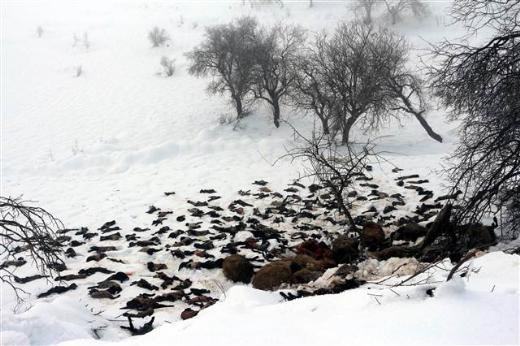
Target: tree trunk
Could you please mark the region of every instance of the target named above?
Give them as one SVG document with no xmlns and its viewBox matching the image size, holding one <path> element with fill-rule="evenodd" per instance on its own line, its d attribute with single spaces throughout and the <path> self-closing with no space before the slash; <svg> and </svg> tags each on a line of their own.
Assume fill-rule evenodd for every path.
<svg viewBox="0 0 520 346">
<path fill-rule="evenodd" d="M 344 213 L 347 218 L 350 225 L 352 231 L 358 230 L 358 229 L 345 203 L 343 199 L 342 192 L 340 191 L 336 191 L 334 188 L 335 192 L 334 192 L 338 205 L 339 209 Z"/>
<path fill-rule="evenodd" d="M 279 104 L 278 99 L 274 98 L 272 104 L 273 112 L 273 116 L 274 124 L 276 128 L 279 128 L 280 124 L 280 108 Z"/>
<path fill-rule="evenodd" d="M 242 101 L 240 97 L 235 96 L 234 98 L 237 115 L 237 119 L 242 119 L 244 116 L 243 112 L 243 108 Z"/>
<path fill-rule="evenodd" d="M 350 131 L 352 127 L 357 119 L 357 116 L 352 116 L 345 120 L 344 120 L 342 128 L 342 142 L 340 142 L 344 145 L 348 144 Z"/>
<path fill-rule="evenodd" d="M 393 25 L 397 24 L 398 18 L 398 13 L 393 11 L 390 11 L 392 21 L 392 25 Z"/>
<path fill-rule="evenodd" d="M 324 135 L 329 135 L 330 133 L 330 127 L 329 129 L 328 119 L 325 117 L 319 116 L 322 126 L 322 130 Z"/>
<path fill-rule="evenodd" d="M 365 24 L 371 24 L 372 22 L 372 15 L 371 11 L 372 11 L 370 4 L 369 7 L 365 8 L 366 12 L 365 20 Z"/>
<path fill-rule="evenodd" d="M 414 112 L 414 114 L 417 119 L 422 126 L 431 138 L 432 138 L 441 143 L 442 143 L 442 137 L 433 130 L 428 123 L 424 117 L 422 117 L 422 112 Z"/>
</svg>

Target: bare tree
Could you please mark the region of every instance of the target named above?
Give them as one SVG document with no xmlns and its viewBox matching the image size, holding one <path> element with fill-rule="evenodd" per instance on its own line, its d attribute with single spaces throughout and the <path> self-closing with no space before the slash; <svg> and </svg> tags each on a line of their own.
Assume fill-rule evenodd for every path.
<svg viewBox="0 0 520 346">
<path fill-rule="evenodd" d="M 520 13 L 520 1 L 482 0 L 456 2 L 453 11 L 454 18 L 465 25 L 472 34 L 483 28 L 494 30 L 493 36 L 481 45 L 473 45 L 465 41 L 458 43 L 444 41 L 432 47 L 433 56 L 439 64 L 429 68 L 431 86 L 444 105 L 448 108 L 451 119 L 460 121 L 460 141 L 456 151 L 452 154 L 447 172 L 451 180 L 452 188 L 464 192 L 461 208 L 456 211 L 456 218 L 461 221 L 477 222 L 487 215 L 494 215 L 504 231 L 517 232 L 520 222 L 520 30 L 519 19 Z"/>
<path fill-rule="evenodd" d="M 25 263 L 25 259 L 17 258 L 21 252 L 27 253 L 34 264 L 43 276 L 54 276 L 56 265 L 62 263 L 62 249 L 55 237 L 55 230 L 63 228 L 62 223 L 44 209 L 27 205 L 15 199 L 0 197 L 0 256 L 4 261 L 0 266 L 0 280 L 12 288 L 20 301 L 23 290 L 16 285 L 19 280 L 11 267 Z"/>
<path fill-rule="evenodd" d="M 403 11 L 408 7 L 408 0 L 385 0 L 384 2 L 391 19 L 392 24 L 395 25 L 400 20 L 400 16 Z"/>
<path fill-rule="evenodd" d="M 324 125 L 331 119 L 341 128 L 343 145 L 348 142 L 351 128 L 358 119 L 371 111 L 376 118 L 381 108 L 381 98 L 382 84 L 380 79 L 382 66 L 374 63 L 373 45 L 378 38 L 379 33 L 372 26 L 356 22 L 349 24 L 342 23 L 330 38 L 323 34 L 318 36 L 314 47 L 310 48 L 309 52 L 303 62 L 303 66 L 299 67 L 302 77 L 298 85 L 298 89 L 301 93 L 297 98 L 305 105 L 314 110 Z M 324 127 L 325 132 L 329 131 Z"/>
<path fill-rule="evenodd" d="M 264 30 L 259 36 L 259 49 L 256 55 L 255 79 L 253 91 L 256 98 L 262 99 L 269 103 L 272 108 L 273 116 L 273 120 L 276 127 L 280 127 L 280 106 L 282 99 L 286 97 L 293 87 L 296 79 L 296 68 L 299 50 L 301 49 L 305 39 L 304 32 L 302 28 L 294 26 L 288 26 L 278 25 L 267 31 Z"/>
<path fill-rule="evenodd" d="M 253 17 L 243 17 L 229 24 L 212 26 L 207 28 L 205 42 L 186 55 L 191 62 L 189 73 L 199 77 L 210 75 L 214 78 L 208 87 L 208 92 L 221 94 L 229 93 L 236 110 L 238 120 L 246 116 L 245 104 L 250 96 L 254 80 L 254 69 L 256 61 L 255 55 L 258 51 L 257 22 Z"/>
<path fill-rule="evenodd" d="M 329 38 L 324 35 L 319 36 L 316 43 L 316 53 L 313 57 L 317 62 L 321 71 L 325 76 L 326 88 L 332 94 L 330 110 L 333 112 L 332 117 L 337 118 L 341 125 L 342 135 L 342 143 L 346 144 L 349 140 L 350 131 L 355 122 L 362 116 L 370 112 L 376 116 L 381 107 L 381 83 L 380 78 L 382 66 L 373 63 L 373 51 L 371 47 L 378 38 L 378 32 L 371 26 L 356 22 L 349 24 L 341 24 L 336 30 L 333 36 Z"/>
<path fill-rule="evenodd" d="M 415 17 L 418 18 L 422 18 L 427 16 L 431 13 L 427 5 L 423 2 L 419 0 L 409 0 L 409 6 L 410 10 Z"/>
<path fill-rule="evenodd" d="M 398 116 L 402 114 L 407 115 L 405 114 L 413 115 L 431 138 L 439 142 L 443 141 L 441 136 L 435 132 L 423 116 L 427 110 L 427 107 L 423 93 L 422 80 L 412 73 L 404 72 L 402 73 L 387 75 L 386 84 L 387 89 L 390 96 L 388 104 L 388 108 L 395 113 L 393 114 Z"/>
<path fill-rule="evenodd" d="M 406 115 L 414 115 L 433 138 L 437 140 L 442 140 L 431 128 L 423 117 L 426 108 L 419 79 L 406 69 L 409 47 L 402 36 L 397 35 L 386 29 L 378 28 L 359 22 L 341 24 L 331 38 L 324 35 L 318 36 L 314 47 L 309 48 L 307 53 L 303 55 L 298 65 L 299 76 L 296 84 L 295 103 L 300 107 L 311 110 L 320 118 L 325 133 L 335 135 L 335 131 L 340 129 L 342 133 L 342 144 L 348 143 L 351 130 L 354 124 L 359 121 L 367 128 L 378 129 L 383 122 Z"/>
<path fill-rule="evenodd" d="M 409 45 L 402 37 L 395 35 L 387 31 L 380 33 L 384 36 L 379 42 L 374 52 L 375 63 L 383 66 L 381 73 L 383 91 L 382 95 L 385 99 L 380 103 L 383 109 L 377 117 L 367 117 L 367 121 L 372 122 L 369 126 L 377 128 L 380 122 L 385 119 L 385 114 L 397 118 L 401 118 L 407 115 L 414 116 L 430 137 L 439 142 L 442 142 L 442 137 L 433 130 L 424 117 L 428 107 L 423 89 L 423 80 L 407 66 L 408 59 Z"/>
<path fill-rule="evenodd" d="M 363 22 L 366 24 L 371 24 L 373 21 L 372 14 L 374 9 L 378 4 L 381 0 L 360 0 L 355 2 L 353 6 L 354 10 L 363 12 Z"/>
<path fill-rule="evenodd" d="M 391 19 L 392 24 L 395 25 L 401 18 L 401 16 L 407 12 L 411 12 L 415 17 L 425 17 L 428 13 L 428 9 L 426 5 L 422 1 L 418 0 L 384 0 L 386 7 Z"/>
</svg>

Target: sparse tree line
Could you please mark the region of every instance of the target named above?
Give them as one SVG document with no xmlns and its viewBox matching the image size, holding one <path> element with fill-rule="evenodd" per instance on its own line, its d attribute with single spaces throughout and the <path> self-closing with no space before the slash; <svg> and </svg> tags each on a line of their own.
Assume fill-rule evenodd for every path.
<svg viewBox="0 0 520 346">
<path fill-rule="evenodd" d="M 422 79 L 407 67 L 410 46 L 403 37 L 385 28 L 379 28 L 363 22 L 341 23 L 331 35 L 320 33 L 311 38 L 300 26 L 277 25 L 271 28 L 261 27 L 253 17 L 243 17 L 232 22 L 207 28 L 205 41 L 186 55 L 190 62 L 189 72 L 196 76 L 211 76 L 212 80 L 208 86 L 209 93 L 227 95 L 235 108 L 237 119 L 246 117 L 252 104 L 261 99 L 272 108 L 273 122 L 276 127 L 280 127 L 281 107 L 285 105 L 314 114 L 318 118 L 323 133 L 334 138 L 340 133 L 342 144 L 348 143 L 351 130 L 355 123 L 361 122 L 365 128 L 377 128 L 392 117 L 398 118 L 407 115 L 415 116 L 431 137 L 438 141 L 442 141 L 441 137 L 433 131 L 424 118 L 427 107 L 423 93 Z"/>
<path fill-rule="evenodd" d="M 452 120 L 460 120 L 460 140 L 445 169 L 454 195 L 462 195 L 454 215 L 455 222 L 480 222 L 487 217 L 494 217 L 494 223 L 508 236 L 518 237 L 520 225 L 520 84 L 520 0 L 464 0 L 453 3 L 452 17 L 472 35 L 486 29 L 494 33 L 489 40 L 479 45 L 471 45 L 463 38 L 457 42 L 446 41 L 432 45 L 430 51 L 435 64 L 425 66 L 427 73 L 425 82 L 408 67 L 409 45 L 404 38 L 389 30 L 372 25 L 371 10 L 382 3 L 367 1 L 357 3 L 365 12 L 365 20 L 340 24 L 333 33 L 310 35 L 297 26 L 260 27 L 254 18 L 246 17 L 227 24 L 207 28 L 204 42 L 187 55 L 191 63 L 189 72 L 197 76 L 209 76 L 213 78 L 207 90 L 213 93 L 227 94 L 235 107 L 238 120 L 246 116 L 252 103 L 261 99 L 271 105 L 275 126 L 280 126 L 281 104 L 314 114 L 321 125 L 321 134 L 310 139 L 303 138 L 309 145 L 298 152 L 305 157 L 313 149 L 336 145 L 334 139 L 340 136 L 342 145 L 351 142 L 350 133 L 354 124 L 359 123 L 365 128 L 377 128 L 390 117 L 414 116 L 431 137 L 441 143 L 442 139 L 426 122 L 423 114 L 428 110 L 425 89 L 435 96 Z M 416 16 L 427 11 L 420 1 L 384 1 L 389 10 L 412 11 Z M 331 168 L 339 157 L 335 154 L 326 156 Z M 313 164 L 316 175 L 328 166 Z M 335 148 L 327 151 L 338 154 Z M 337 185 L 339 191 L 346 187 Z"/>
<path fill-rule="evenodd" d="M 401 20 L 405 15 L 412 15 L 417 18 L 423 18 L 429 14 L 429 10 L 426 4 L 420 0 L 358 0 L 353 2 L 352 8 L 356 11 L 360 12 L 365 23 L 372 23 L 373 19 L 373 13 L 381 9 L 384 10 L 390 19 L 391 23 L 395 24 Z M 246 5 L 246 2 L 252 8 L 264 6 L 275 5 L 279 6 L 283 8 L 285 3 L 281 0 L 242 0 L 242 5 Z M 314 6 L 314 0 L 308 0 L 307 3 L 310 9 Z M 344 2 L 349 3 L 349 1 L 347 0 Z"/>
</svg>

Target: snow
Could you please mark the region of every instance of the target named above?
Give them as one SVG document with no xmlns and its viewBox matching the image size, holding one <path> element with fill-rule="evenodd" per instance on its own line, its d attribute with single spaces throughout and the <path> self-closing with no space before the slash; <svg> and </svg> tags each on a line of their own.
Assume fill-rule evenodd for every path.
<svg viewBox="0 0 520 346">
<path fill-rule="evenodd" d="M 400 287 L 388 288 L 376 285 L 369 285 L 335 295 L 316 296 L 285 302 L 277 292 L 267 292 L 256 290 L 246 285 L 234 286 L 227 291 L 223 300 L 203 311 L 195 318 L 160 327 L 144 336 L 127 339 L 121 342 L 127 345 L 167 344 L 174 341 L 185 346 L 206 344 L 211 345 L 265 345 L 368 344 L 420 345 L 435 344 L 518 344 L 519 302 L 519 256 L 497 252 L 488 254 L 471 261 L 471 268 L 481 268 L 462 278 L 456 276 L 451 281 L 423 286 Z M 60 345 L 113 345 L 113 342 L 95 341 L 91 338 L 66 341 L 66 335 Z M 448 271 L 436 269 L 431 282 L 445 279 Z M 426 295 L 426 288 L 436 287 L 433 298 Z M 71 329 L 80 337 L 81 325 Z M 19 336 L 11 332 L 12 338 Z"/>
<path fill-rule="evenodd" d="M 90 324 L 95 317 L 83 306 L 76 301 L 66 296 L 61 296 L 50 302 L 40 302 L 26 312 L 7 317 L 2 316 L 3 325 L 2 328 L 2 345 L 9 345 L 34 344 L 46 345 L 53 344 L 67 340 L 71 340 L 92 337 L 90 329 L 96 326 Z"/>
<path fill-rule="evenodd" d="M 238 2 L 198 2 L 192 6 L 185 2 L 155 1 L 2 1 L 3 111 L 3 168 L 2 191 L 6 194 L 37 201 L 71 225 L 99 224 L 116 215 L 137 215 L 146 205 L 158 199 L 164 191 L 173 190 L 183 196 L 190 196 L 204 186 L 213 187 L 219 191 L 236 191 L 255 179 L 265 179 L 278 188 L 297 176 L 297 167 L 286 161 L 275 162 L 292 143 L 292 131 L 285 123 L 280 130 L 273 127 L 265 107 L 259 107 L 251 118 L 244 121 L 239 131 L 218 124 L 219 116 L 233 113 L 223 97 L 205 94 L 206 80 L 194 78 L 187 73 L 185 53 L 198 43 L 206 25 L 226 22 L 239 15 L 253 14 L 265 25 L 280 20 L 299 23 L 313 31 L 334 28 L 338 20 L 352 16 L 345 3 L 318 4 L 311 10 L 302 3 L 290 3 L 281 11 L 277 6 L 253 9 Z M 439 167 L 440 158 L 450 150 L 454 135 L 442 116 L 433 110 L 429 117 L 432 126 L 446 138 L 444 143 L 437 143 L 426 137 L 414 119 L 406 119 L 402 128 L 392 123 L 385 132 L 370 135 L 380 137 L 381 150 L 389 152 L 394 163 L 404 169 L 416 171 L 435 181 L 432 170 Z M 170 46 L 153 49 L 146 35 L 155 26 L 165 27 L 172 39 Z M 432 38 L 432 31 L 419 24 L 406 24 L 402 29 L 412 42 L 425 46 L 421 39 Z M 156 75 L 163 54 L 176 59 L 176 72 L 170 79 Z M 286 120 L 303 129 L 312 127 L 312 120 L 288 109 L 284 112 Z M 90 48 L 72 47 L 74 34 L 81 38 L 84 32 L 88 33 Z M 74 78 L 75 67 L 81 65 L 84 75 Z M 42 38 L 35 37 L 38 24 L 45 30 Z M 435 36 L 449 31 L 432 23 L 437 30 Z M 357 138 L 367 137 L 358 131 Z"/>
<path fill-rule="evenodd" d="M 273 5 L 253 9 L 237 1 L 96 0 L 80 1 L 54 0 L 5 0 L 0 3 L 1 17 L 1 131 L 0 196 L 21 196 L 57 215 L 68 227 L 88 226 L 91 230 L 114 218 L 123 230 L 149 226 L 151 218 L 144 213 L 151 204 L 183 214 L 187 199 L 194 199 L 201 188 L 215 188 L 222 197 L 217 204 L 225 207 L 255 180 L 266 179 L 271 189 L 279 190 L 299 176 L 299 163 L 277 159 L 295 144 L 293 130 L 286 124 L 275 130 L 266 107 L 260 106 L 234 130 L 233 125 L 219 123 L 219 118 L 232 117 L 232 110 L 223 97 L 206 95 L 207 80 L 194 78 L 187 73 L 186 53 L 202 39 L 205 26 L 227 22 L 236 16 L 251 14 L 267 25 L 280 21 L 298 23 L 313 31 L 334 29 L 339 20 L 353 18 L 347 2 L 319 3 L 310 10 L 305 2 L 287 2 L 283 9 Z M 467 279 L 439 285 L 434 298 L 427 298 L 424 287 L 395 288 L 400 296 L 380 287 L 364 287 L 337 295 L 314 297 L 283 303 L 278 293 L 262 292 L 245 285 L 232 287 L 219 271 L 202 270 L 188 275 L 200 286 L 223 294 L 223 300 L 189 321 L 178 321 L 178 317 L 159 311 L 156 316 L 161 326 L 146 336 L 131 338 L 120 328 L 106 328 L 107 318 L 116 318 L 120 307 L 91 303 L 83 286 L 65 295 L 36 300 L 32 295 L 25 304 L 17 307 L 12 291 L 1 285 L 1 345 L 46 344 L 100 344 L 108 341 L 139 344 L 165 343 L 194 344 L 281 344 L 375 344 L 518 343 L 518 257 L 497 252 L 472 260 L 471 267 L 479 270 Z M 355 139 L 377 138 L 378 150 L 385 152 L 385 158 L 404 170 L 430 180 L 427 187 L 441 194 L 442 180 L 437 172 L 444 156 L 451 151 L 456 140 L 456 124 L 447 122 L 442 112 L 432 109 L 427 116 L 431 126 L 445 138 L 443 144 L 432 141 L 414 119 L 403 119 L 402 124 L 390 123 L 379 133 L 367 133 L 357 128 Z M 411 54 L 416 58 L 429 40 L 458 36 L 460 28 L 444 26 L 449 2 L 431 2 L 434 15 L 423 23 L 411 20 L 396 27 L 419 49 Z M 366 278 L 387 275 L 403 263 L 399 259 L 365 262 Z M 286 107 L 282 118 L 305 133 L 312 129 L 313 119 Z M 166 29 L 172 39 L 169 46 L 153 49 L 146 35 L 155 25 Z M 148 257 L 123 249 L 118 253 L 128 261 L 127 272 L 138 273 L 145 269 Z M 375 183 L 389 190 L 396 187 L 388 163 L 375 164 Z M 162 55 L 175 59 L 176 71 L 170 79 L 159 74 Z M 50 286 L 44 279 L 23 286 L 31 293 L 40 293 Z M 414 271 L 418 263 L 410 263 L 398 270 L 402 278 Z M 73 45 L 73 34 L 81 39 L 87 33 L 90 46 Z M 123 297 L 132 297 L 140 292 L 136 287 L 127 287 Z M 235 241 L 244 241 L 252 235 L 247 231 L 236 233 Z M 85 280 L 85 285 L 94 284 L 103 278 L 97 274 Z M 157 256 L 153 261 L 170 263 L 171 258 Z M 367 293 L 377 290 L 379 303 Z M 103 336 L 103 341 L 95 341 L 95 329 Z M 83 258 L 71 264 L 72 269 L 85 262 Z M 38 25 L 44 30 L 41 39 L 36 34 Z M 176 191 L 175 196 L 164 197 L 165 191 Z M 34 274 L 25 267 L 19 274 Z M 74 77 L 79 65 L 83 75 Z M 406 199 L 417 198 L 409 191 Z M 436 275 L 447 275 L 441 269 Z"/>
</svg>

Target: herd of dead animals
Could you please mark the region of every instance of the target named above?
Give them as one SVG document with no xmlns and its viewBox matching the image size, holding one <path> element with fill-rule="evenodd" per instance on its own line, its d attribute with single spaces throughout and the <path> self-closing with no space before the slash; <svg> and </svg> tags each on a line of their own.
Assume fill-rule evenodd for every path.
<svg viewBox="0 0 520 346">
<path fill-rule="evenodd" d="M 65 248 L 65 257 L 72 258 L 79 256 L 75 249 L 83 245 L 98 243 L 89 247 L 86 262 L 110 261 L 124 266 L 126 262 L 108 255 L 121 249 L 114 245 L 100 246 L 100 242 L 126 242 L 127 247 L 137 247 L 152 258 L 155 252 L 169 251 L 173 257 L 181 260 L 177 270 L 222 269 L 225 276 L 233 282 L 252 283 L 253 287 L 264 290 L 275 290 L 282 287 L 297 287 L 295 294 L 286 291 L 279 293 L 288 300 L 311 295 L 335 293 L 360 286 L 363 282 L 350 275 L 358 269 L 356 263 L 370 257 L 383 260 L 393 257 L 414 257 L 423 262 L 431 262 L 447 257 L 457 262 L 469 249 L 491 245 L 496 239 L 492 228 L 478 224 L 458 226 L 450 223 L 451 203 L 443 204 L 439 202 L 457 198 L 457 194 L 439 197 L 431 204 L 425 203 L 433 197 L 433 192 L 420 187 L 428 180 L 420 180 L 418 175 L 400 176 L 395 179 L 397 186 L 416 191 L 421 202 L 413 215 L 397 219 L 390 213 L 407 204 L 400 193 L 390 195 L 378 190 L 379 186 L 367 182 L 373 179 L 364 175 L 356 178 L 360 186 L 372 190 L 366 197 L 353 190 L 348 196 L 354 203 L 384 199 L 390 202 L 380 211 L 372 207 L 358 214 L 354 219 L 358 229 L 350 229 L 343 217 L 337 217 L 337 205 L 326 189 L 314 183 L 307 187 L 297 182 L 293 183 L 281 193 L 272 191 L 263 180 L 252 183 L 259 186 L 258 192 L 238 191 L 241 197 L 247 196 L 260 200 L 271 198 L 272 202 L 262 210 L 241 199 L 234 200 L 228 207 L 228 211 L 210 203 L 220 198 L 213 189 L 204 189 L 199 192 L 208 196 L 206 201 L 187 201 L 192 206 L 188 210 L 189 215 L 179 215 L 174 219 L 188 228 L 174 230 L 163 224 L 174 213 L 152 206 L 146 212 L 155 217 L 151 225 L 157 229 L 135 227 L 132 231 L 122 235 L 116 221 L 105 222 L 95 233 L 86 228 L 59 230 L 55 245 Z M 193 307 L 181 312 L 181 319 L 190 318 L 217 301 L 207 289 L 192 287 L 192 281 L 164 273 L 169 269 L 167 264 L 148 261 L 146 268 L 162 283 L 156 286 L 143 278 L 128 283 L 147 291 L 127 301 L 123 307 L 129 326 L 121 326 L 137 336 L 153 330 L 154 310 L 171 306 L 171 303 L 181 301 Z M 96 299 L 117 299 L 130 278 L 124 271 L 115 271 L 99 266 L 92 266 L 80 270 L 76 273 L 60 275 L 54 279 L 60 282 L 81 280 L 97 273 L 107 274 L 105 279 L 88 288 L 90 297 Z M 329 287 L 316 289 L 304 285 L 321 277 L 325 270 L 339 266 Z M 78 288 L 78 283 L 54 287 L 38 295 L 38 299 Z M 23 278 L 15 277 L 16 283 L 22 284 L 45 277 L 39 274 Z M 0 267 L 21 266 L 27 262 L 21 256 L 18 260 L 4 262 Z M 233 241 L 234 236 L 240 231 L 248 231 L 253 235 L 243 240 Z M 132 318 L 152 318 L 137 329 L 133 324 Z M 59 272 L 67 270 L 65 263 L 56 263 L 53 268 Z M 382 228 L 397 225 L 396 230 L 387 236 Z M 299 196 L 306 188 L 310 193 L 305 197 Z M 202 219 L 210 222 L 205 230 Z M 423 227 L 419 223 L 433 219 Z M 284 230 L 282 226 L 290 225 L 290 231 Z M 165 196 L 173 196 L 175 192 L 166 192 Z M 219 258 L 209 250 L 222 254 Z M 393 245 L 397 240 L 402 245 Z M 169 289 L 166 293 L 156 293 Z"/>
</svg>

